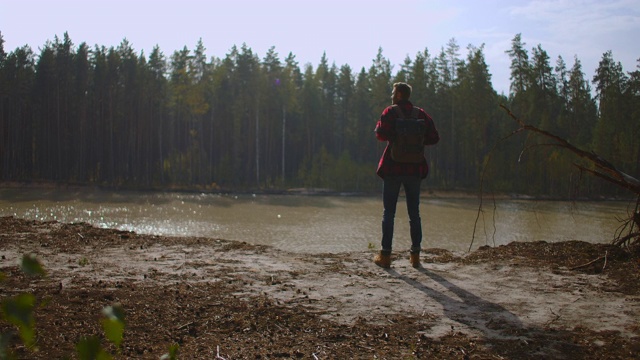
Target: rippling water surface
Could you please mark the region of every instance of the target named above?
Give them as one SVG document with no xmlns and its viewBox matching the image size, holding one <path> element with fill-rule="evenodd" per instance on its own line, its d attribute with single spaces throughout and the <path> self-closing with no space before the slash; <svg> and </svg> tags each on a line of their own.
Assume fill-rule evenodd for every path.
<svg viewBox="0 0 640 360">
<path fill-rule="evenodd" d="M 279 195 L 233 195 L 106 191 L 94 190 L 73 191 L 69 190 L 0 189 L 0 216 L 13 216 L 26 219 L 53 220 L 70 223 L 85 222 L 99 227 L 133 231 L 141 233 L 176 236 L 199 236 L 245 241 L 250 243 L 271 245 L 291 251 L 317 253 L 367 250 L 371 245 L 379 249 L 382 206 L 380 197 L 358 197 Z M 473 248 L 483 245 L 500 245 L 515 241 L 545 241 L 580 240 L 597 243 L 609 242 L 620 224 L 616 218 L 626 217 L 628 204 L 624 202 L 567 202 L 512 200 L 498 200 L 495 206 L 485 201 L 484 212 L 478 213 L 478 199 L 433 199 L 425 197 L 421 204 L 424 237 L 423 248 L 434 247 L 465 252 L 470 246 L 478 216 Z M 394 251 L 406 251 L 410 245 L 406 207 L 399 203 L 394 242 Z"/>
</svg>

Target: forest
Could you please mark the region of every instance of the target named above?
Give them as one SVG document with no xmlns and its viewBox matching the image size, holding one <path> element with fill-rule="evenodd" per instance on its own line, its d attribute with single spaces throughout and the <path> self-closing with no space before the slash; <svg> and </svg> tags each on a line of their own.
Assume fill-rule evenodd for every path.
<svg viewBox="0 0 640 360">
<path fill-rule="evenodd" d="M 493 88 L 483 46 L 468 45 L 464 53 L 454 38 L 435 53 L 426 48 L 398 65 L 390 63 L 380 47 L 369 68 L 353 69 L 347 64 L 338 66 L 323 54 L 317 66 L 298 63 L 293 52 L 282 58 L 273 46 L 261 57 L 246 44 L 232 47 L 224 57 L 208 56 L 201 39 L 192 50 L 185 47 L 166 56 L 157 45 L 149 55 L 137 52 L 125 38 L 117 47 L 75 45 L 67 33 L 41 46 L 37 53 L 27 44 L 7 53 L 0 32 L 0 182 L 44 182 L 138 189 L 194 189 L 200 191 L 273 191 L 294 188 L 319 188 L 342 192 L 377 192 L 382 184 L 374 173 L 385 144 L 376 140 L 373 130 L 382 110 L 389 105 L 392 83 L 403 80 L 413 85 L 412 102 L 432 115 L 442 138 L 438 145 L 426 149 L 431 171 L 424 188 L 477 191 L 482 184 L 484 191 L 562 198 L 618 196 L 625 192 L 582 172 L 574 155 L 526 132 L 514 133 L 518 126 L 505 112 L 502 104 L 526 122 L 564 138 L 573 145 L 598 154 L 632 176 L 640 177 L 640 58 L 635 71 L 626 72 L 610 51 L 604 52 L 594 75 L 588 77 L 576 55 L 569 65 L 561 55 L 554 62 L 540 44 L 529 49 L 517 33 L 506 51 L 511 61 L 511 86 L 508 94 L 498 94 Z"/>
</svg>

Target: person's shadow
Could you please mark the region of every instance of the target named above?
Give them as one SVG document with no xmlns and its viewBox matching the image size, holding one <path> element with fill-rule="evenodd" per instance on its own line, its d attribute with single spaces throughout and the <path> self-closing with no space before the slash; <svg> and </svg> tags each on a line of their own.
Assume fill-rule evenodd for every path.
<svg viewBox="0 0 640 360">
<path fill-rule="evenodd" d="M 483 299 L 460 287 L 434 272 L 420 267 L 418 271 L 436 282 L 457 296 L 456 298 L 428 286 L 415 279 L 399 273 L 393 269 L 387 270 L 389 274 L 403 281 L 424 293 L 441 304 L 445 314 L 448 318 L 458 323 L 463 324 L 474 330 L 481 332 L 484 337 L 515 340 L 520 339 L 525 329 L 520 319 L 516 315 L 499 305 Z"/>
<path fill-rule="evenodd" d="M 448 296 L 445 291 L 441 291 L 426 285 L 420 281 L 399 273 L 393 269 L 387 269 L 388 273 L 414 287 L 442 305 L 445 315 L 453 321 L 466 326 L 476 332 L 488 342 L 496 353 L 511 358 L 535 359 L 544 358 L 555 358 L 559 359 L 570 358 L 584 358 L 588 350 L 573 342 L 571 332 L 556 329 L 552 330 L 546 330 L 537 326 L 523 324 L 519 317 L 502 306 L 484 299 L 462 288 L 435 272 L 419 267 L 419 272 L 451 292 Z"/>
</svg>

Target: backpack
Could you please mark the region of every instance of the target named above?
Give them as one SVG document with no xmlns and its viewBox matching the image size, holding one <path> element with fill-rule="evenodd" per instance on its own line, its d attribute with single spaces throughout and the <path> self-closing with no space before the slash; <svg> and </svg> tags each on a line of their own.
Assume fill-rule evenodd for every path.
<svg viewBox="0 0 640 360">
<path fill-rule="evenodd" d="M 397 105 L 393 105 L 394 110 L 398 116 L 395 123 L 395 128 L 397 135 L 395 139 L 391 144 L 391 157 L 394 161 L 404 163 L 421 163 L 424 159 L 424 137 L 426 129 L 426 124 L 424 119 L 418 119 L 418 108 L 414 107 L 413 108 L 410 118 L 406 117 Z"/>
</svg>

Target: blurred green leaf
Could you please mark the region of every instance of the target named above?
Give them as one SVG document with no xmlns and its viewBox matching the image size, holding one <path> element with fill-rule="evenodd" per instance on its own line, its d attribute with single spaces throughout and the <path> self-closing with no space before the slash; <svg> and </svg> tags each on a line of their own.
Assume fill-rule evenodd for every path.
<svg viewBox="0 0 640 360">
<path fill-rule="evenodd" d="M 115 344 L 116 347 L 119 347 L 122 341 L 125 327 L 123 323 L 119 321 L 106 318 L 102 320 L 102 325 L 106 336 L 108 340 Z"/>
<path fill-rule="evenodd" d="M 108 353 L 101 347 L 99 339 L 95 337 L 87 337 L 89 338 L 84 338 L 77 343 L 76 348 L 79 360 L 111 360 L 112 358 L 110 354 Z"/>
<path fill-rule="evenodd" d="M 27 347 L 32 347 L 35 342 L 35 320 L 33 315 L 33 311 L 35 302 L 35 297 L 31 294 L 24 293 L 2 301 L 2 313 L 5 319 L 12 324 L 18 327 L 21 339 Z"/>
<path fill-rule="evenodd" d="M 34 276 L 39 275 L 43 276 L 46 275 L 44 269 L 39 261 L 34 254 L 27 254 L 23 256 L 23 257 L 20 263 L 21 270 L 28 275 Z"/>
<path fill-rule="evenodd" d="M 125 315 L 124 310 L 121 305 L 116 304 L 116 305 L 106 307 L 102 310 L 105 317 L 102 321 L 103 329 L 108 340 L 115 344 L 118 348 L 123 340 L 124 331 L 125 327 Z"/>
<path fill-rule="evenodd" d="M 179 345 L 175 343 L 169 347 L 169 353 L 162 355 L 160 359 L 163 360 L 177 360 L 178 351 L 179 349 Z"/>
</svg>

